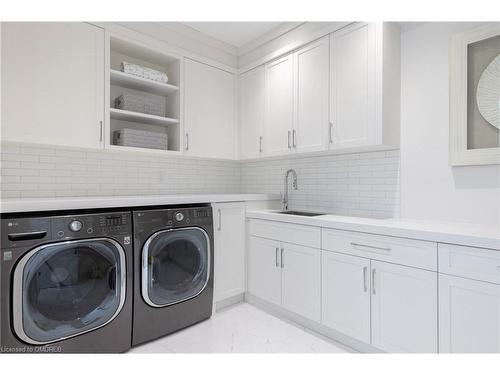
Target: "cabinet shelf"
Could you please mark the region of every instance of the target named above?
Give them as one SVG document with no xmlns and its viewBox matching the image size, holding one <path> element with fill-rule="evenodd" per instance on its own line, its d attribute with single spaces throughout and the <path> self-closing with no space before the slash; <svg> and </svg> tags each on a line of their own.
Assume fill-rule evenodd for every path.
<svg viewBox="0 0 500 375">
<path fill-rule="evenodd" d="M 179 87 L 172 85 L 164 83 L 157 82 L 136 76 L 135 76 L 116 70 L 111 69 L 110 72 L 110 78 L 111 84 L 136 90 L 147 92 L 153 94 L 167 96 L 179 90 Z"/>
<path fill-rule="evenodd" d="M 170 118 L 130 111 L 113 108 L 110 108 L 110 115 L 111 119 L 136 122 L 146 124 L 161 126 L 165 126 L 172 125 L 179 123 L 179 120 Z"/>
</svg>

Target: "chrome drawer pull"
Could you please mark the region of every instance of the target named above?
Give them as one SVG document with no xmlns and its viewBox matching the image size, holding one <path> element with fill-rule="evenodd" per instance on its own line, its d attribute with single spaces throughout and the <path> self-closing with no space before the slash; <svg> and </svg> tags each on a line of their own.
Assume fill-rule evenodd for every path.
<svg viewBox="0 0 500 375">
<path fill-rule="evenodd" d="M 361 244 L 353 242 L 350 242 L 351 246 L 356 247 L 361 247 L 373 249 L 387 251 L 391 251 L 391 248 L 387 248 L 374 246 Z"/>
<path fill-rule="evenodd" d="M 275 258 L 275 263 L 276 267 L 279 267 L 278 252 L 279 254 L 279 247 L 276 247 Z"/>
<path fill-rule="evenodd" d="M 281 268 L 284 268 L 284 264 L 283 257 L 284 248 L 282 246 L 281 251 Z"/>
</svg>

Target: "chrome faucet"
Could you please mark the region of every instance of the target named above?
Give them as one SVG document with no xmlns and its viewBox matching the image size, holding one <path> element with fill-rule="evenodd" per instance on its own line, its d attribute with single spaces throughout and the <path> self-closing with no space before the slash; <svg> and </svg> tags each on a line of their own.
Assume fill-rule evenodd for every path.
<svg viewBox="0 0 500 375">
<path fill-rule="evenodd" d="M 284 193 L 283 191 L 281 202 L 282 206 L 282 210 L 284 211 L 288 210 L 288 177 L 291 173 L 293 177 L 292 186 L 294 190 L 297 190 L 297 174 L 295 170 L 294 169 L 290 169 L 285 172 L 284 181 Z"/>
</svg>

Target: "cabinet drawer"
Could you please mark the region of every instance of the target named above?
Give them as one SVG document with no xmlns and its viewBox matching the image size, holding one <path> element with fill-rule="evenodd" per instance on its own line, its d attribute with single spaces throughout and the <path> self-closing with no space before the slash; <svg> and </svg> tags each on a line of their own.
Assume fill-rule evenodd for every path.
<svg viewBox="0 0 500 375">
<path fill-rule="evenodd" d="M 439 272 L 443 273 L 472 279 L 500 284 L 500 251 L 486 249 L 439 243 L 438 248 Z"/>
<path fill-rule="evenodd" d="M 320 248 L 320 244 L 321 236 L 319 227 L 307 226 L 273 221 L 265 220 L 250 220 L 249 231 L 250 235 L 291 243 L 316 248 Z"/>
<path fill-rule="evenodd" d="M 421 268 L 436 271 L 437 269 L 437 244 L 433 242 L 386 236 L 355 232 L 331 229 L 322 229 L 322 249 L 378 260 Z"/>
</svg>

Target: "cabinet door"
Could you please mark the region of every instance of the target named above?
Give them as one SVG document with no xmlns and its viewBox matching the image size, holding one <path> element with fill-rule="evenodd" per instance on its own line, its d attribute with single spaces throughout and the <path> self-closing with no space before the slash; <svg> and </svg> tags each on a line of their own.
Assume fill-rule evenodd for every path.
<svg viewBox="0 0 500 375">
<path fill-rule="evenodd" d="M 10 141 L 69 146 L 99 148 L 103 146 L 102 138 L 104 115 L 104 32 L 101 28 L 85 23 L 2 23 L 2 139 Z"/>
<path fill-rule="evenodd" d="M 240 76 L 239 95 L 239 113 L 240 119 L 239 123 L 240 129 L 240 155 L 242 159 L 257 158 L 263 150 L 263 140 L 265 101 L 265 71 L 263 65 L 243 74 Z"/>
<path fill-rule="evenodd" d="M 363 258 L 344 255 L 326 251 L 322 251 L 322 323 L 342 333 L 364 342 L 370 343 L 370 260 Z"/>
<path fill-rule="evenodd" d="M 276 241 L 250 236 L 248 254 L 248 291 L 252 294 L 274 304 L 281 305 L 281 285 L 280 250 L 280 244 Z"/>
<path fill-rule="evenodd" d="M 293 54 L 291 54 L 266 64 L 265 68 L 266 72 L 266 105 L 265 128 L 265 155 L 281 155 L 291 152 L 292 148 L 292 143 L 291 134 L 293 123 Z"/>
<path fill-rule="evenodd" d="M 234 75 L 223 70 L 186 58 L 184 75 L 185 79 L 185 134 L 184 145 L 187 154 L 195 156 L 234 159 L 236 155 L 236 150 L 235 101 L 235 80 Z"/>
<path fill-rule="evenodd" d="M 437 353 L 437 273 L 419 269 L 376 261 L 371 261 L 372 281 L 372 345 L 388 352 L 425 353 Z"/>
<path fill-rule="evenodd" d="M 440 352 L 455 353 L 500 353 L 500 285 L 445 275 L 439 275 L 439 302 L 440 306 L 439 319 L 440 334 L 439 345 Z"/>
<path fill-rule="evenodd" d="M 288 244 L 282 244 L 283 251 L 281 255 L 282 279 L 282 306 L 287 309 L 293 312 L 320 323 L 321 305 L 321 250 L 303 246 Z"/>
<path fill-rule="evenodd" d="M 294 147 L 298 152 L 319 151 L 328 148 L 329 121 L 329 38 L 325 37 L 301 49 L 294 54 L 294 64 L 295 104 L 294 108 L 295 112 L 294 121 L 295 140 Z"/>
<path fill-rule="evenodd" d="M 331 120 L 333 127 L 333 139 L 332 148 L 352 147 L 369 144 L 375 130 L 376 103 L 375 86 L 375 66 L 376 62 L 375 45 L 375 35 L 376 28 L 374 24 L 362 24 L 331 34 Z"/>
<path fill-rule="evenodd" d="M 214 219 L 214 227 L 215 247 L 214 251 L 215 263 L 215 298 L 216 302 L 245 292 L 245 203 L 237 203 L 231 203 L 217 204 L 213 205 Z"/>
</svg>

